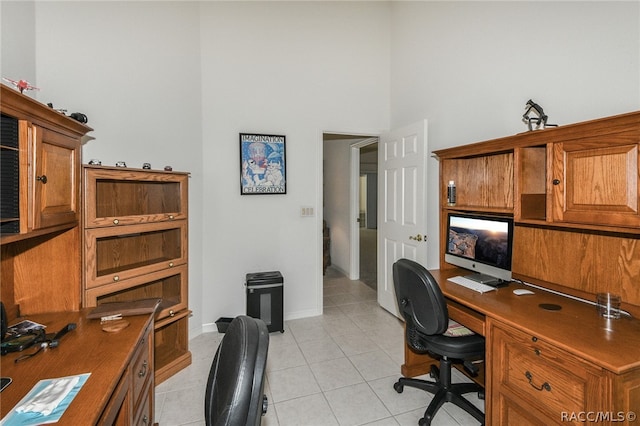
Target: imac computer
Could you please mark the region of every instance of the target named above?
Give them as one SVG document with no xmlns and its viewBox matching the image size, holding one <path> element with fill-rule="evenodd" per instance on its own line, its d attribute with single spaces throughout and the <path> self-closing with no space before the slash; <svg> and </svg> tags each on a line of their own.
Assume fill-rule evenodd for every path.
<svg viewBox="0 0 640 426">
<path fill-rule="evenodd" d="M 474 272 L 474 273 L 465 277 L 484 284 L 496 286 L 511 281 L 512 246 L 513 238 L 513 219 L 509 217 L 449 212 L 447 216 L 447 232 L 448 240 L 445 252 L 445 261 L 452 264 Z"/>
</svg>

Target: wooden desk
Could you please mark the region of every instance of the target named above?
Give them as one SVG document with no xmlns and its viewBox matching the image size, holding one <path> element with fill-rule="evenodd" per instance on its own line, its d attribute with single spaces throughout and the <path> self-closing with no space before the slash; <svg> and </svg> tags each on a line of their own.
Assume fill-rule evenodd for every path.
<svg viewBox="0 0 640 426">
<path fill-rule="evenodd" d="M 595 411 L 619 413 L 638 412 L 640 408 L 640 320 L 624 317 L 617 320 L 606 320 L 598 315 L 594 306 L 540 290 L 534 290 L 535 295 L 515 296 L 513 290 L 524 286 L 515 283 L 488 293 L 481 294 L 447 281 L 447 277 L 464 274 L 461 270 L 431 271 L 449 302 L 451 318 L 484 335 L 487 339 L 485 368 L 486 404 L 487 424 L 539 424 L 527 419 L 535 417 L 544 424 L 562 423 L 561 415 L 565 412 Z M 426 356 L 413 353 L 406 347 L 402 374 L 412 376 L 426 373 L 431 360 Z M 562 309 L 555 311 L 542 309 L 539 304 L 558 304 Z M 550 384 L 551 391 L 535 389 L 545 383 Z M 622 421 L 613 419 L 618 424 L 630 424 L 628 420 Z"/>
<path fill-rule="evenodd" d="M 2 377 L 10 377 L 14 380 L 0 395 L 0 408 L 2 417 L 6 416 L 12 409 L 34 386 L 41 379 L 61 377 L 86 373 L 92 373 L 57 424 L 65 425 L 110 424 L 141 424 L 146 415 L 147 424 L 151 424 L 153 409 L 154 388 L 153 382 L 153 318 L 150 314 L 125 318 L 131 325 L 117 333 L 107 333 L 102 330 L 99 320 L 86 320 L 87 309 L 79 312 L 34 315 L 23 318 L 47 325 L 47 332 L 56 332 L 72 321 L 78 327 L 64 336 L 57 348 L 47 349 L 31 358 L 15 363 L 17 357 L 35 351 L 30 348 L 25 351 L 4 355 L 1 360 Z"/>
</svg>

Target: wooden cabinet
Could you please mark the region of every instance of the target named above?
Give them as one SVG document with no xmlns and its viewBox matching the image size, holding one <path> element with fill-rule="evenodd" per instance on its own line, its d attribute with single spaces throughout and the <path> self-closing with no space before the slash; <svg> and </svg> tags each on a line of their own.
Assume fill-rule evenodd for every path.
<svg viewBox="0 0 640 426">
<path fill-rule="evenodd" d="M 639 155 L 640 133 L 633 138 L 620 137 L 614 138 L 593 137 L 569 142 L 553 143 L 552 187 L 550 192 L 553 194 L 552 215 L 551 221 L 593 224 L 603 224 L 613 226 L 640 227 L 640 215 L 638 161 Z"/>
<path fill-rule="evenodd" d="M 158 384 L 192 362 L 188 347 L 188 242 L 188 173 L 183 173 L 96 166 L 84 166 L 84 277 L 83 298 L 85 306 L 95 306 L 105 303 L 154 298 L 162 299 L 156 316 L 155 331 L 155 380 Z"/>
<path fill-rule="evenodd" d="M 573 413 L 610 411 L 610 395 L 601 391 L 612 387 L 604 370 L 562 349 L 548 343 L 536 337 L 493 320 L 490 325 L 492 374 L 492 419 L 489 423 L 499 425 L 517 424 L 521 418 L 527 418 L 526 424 L 539 424 L 543 425 L 560 424 Z"/>
<path fill-rule="evenodd" d="M 7 309 L 9 319 L 15 319 L 18 315 L 81 309 L 81 236 L 79 230 L 80 202 L 81 138 L 92 129 L 4 85 L 0 85 L 0 110 L 2 118 L 1 162 L 0 233 L 2 268 L 2 291 L 1 298 Z"/>
<path fill-rule="evenodd" d="M 77 139 L 55 132 L 39 126 L 33 125 L 29 129 L 32 136 L 34 148 L 33 168 L 34 174 L 31 180 L 33 184 L 33 224 L 32 229 L 37 229 L 70 223 L 77 224 L 80 216 L 80 187 L 79 183 L 80 173 L 80 147 Z"/>
<path fill-rule="evenodd" d="M 17 217 L 5 217 L 5 211 L 9 207 L 3 199 L 2 235 L 3 243 L 17 240 L 26 234 L 37 230 L 77 226 L 79 221 L 80 197 L 80 138 L 92 129 L 5 86 L 1 86 L 3 125 L 2 158 L 3 168 L 6 162 L 16 169 L 11 173 L 3 176 L 3 185 L 17 182 L 17 192 L 11 191 L 16 196 L 11 198 L 11 202 L 16 204 Z M 5 225 L 8 220 L 17 221 L 17 226 L 10 230 L 5 230 Z"/>
<path fill-rule="evenodd" d="M 640 233 L 640 176 L 638 169 L 640 150 L 640 111 L 554 128 L 523 133 L 503 138 L 437 151 L 436 154 L 441 161 L 441 206 L 446 207 L 444 187 L 449 180 L 456 181 L 458 198 L 454 209 L 512 214 L 517 222 L 548 226 L 587 228 L 618 232 Z"/>
</svg>

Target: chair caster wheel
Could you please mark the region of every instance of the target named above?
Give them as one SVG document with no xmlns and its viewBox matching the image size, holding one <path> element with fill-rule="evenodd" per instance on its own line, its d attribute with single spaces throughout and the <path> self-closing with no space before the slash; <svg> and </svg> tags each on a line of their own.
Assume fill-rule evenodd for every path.
<svg viewBox="0 0 640 426">
<path fill-rule="evenodd" d="M 404 386 L 399 382 L 395 382 L 393 386 L 396 392 L 398 393 L 402 393 L 404 388 Z"/>
</svg>

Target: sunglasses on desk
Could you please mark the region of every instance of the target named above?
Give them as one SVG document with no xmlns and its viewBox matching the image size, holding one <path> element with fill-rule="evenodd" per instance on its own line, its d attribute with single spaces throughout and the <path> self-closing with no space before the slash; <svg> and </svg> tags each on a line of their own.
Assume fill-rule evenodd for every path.
<svg viewBox="0 0 640 426">
<path fill-rule="evenodd" d="M 46 334 L 44 328 L 40 328 L 38 329 L 30 330 L 26 333 L 14 336 L 10 336 L 0 343 L 0 352 L 3 356 L 8 353 L 22 351 L 31 347 L 36 344 L 46 342 Z"/>
</svg>

